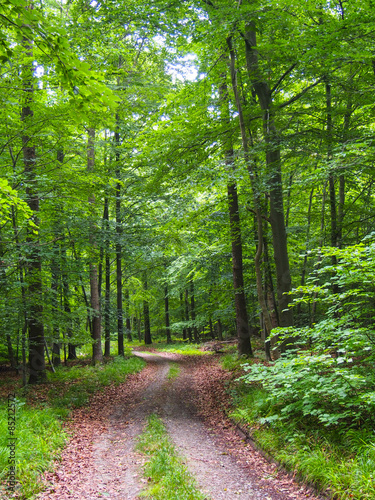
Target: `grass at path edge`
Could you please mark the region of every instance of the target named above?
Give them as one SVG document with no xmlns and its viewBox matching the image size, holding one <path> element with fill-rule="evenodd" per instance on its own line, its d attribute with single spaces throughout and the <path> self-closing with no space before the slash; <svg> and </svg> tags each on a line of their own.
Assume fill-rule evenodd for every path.
<svg viewBox="0 0 375 500">
<path fill-rule="evenodd" d="M 233 382 L 228 389 L 234 407 L 229 415 L 234 421 L 244 426 L 257 445 L 287 469 L 305 481 L 328 494 L 331 498 L 343 500 L 370 500 L 375 498 L 375 435 L 373 430 L 367 429 L 349 429 L 344 436 L 340 436 L 336 431 L 321 427 L 308 427 L 303 421 L 283 420 L 278 420 L 274 423 L 260 423 L 268 414 L 272 405 L 270 395 L 258 384 L 246 384 L 238 382 Z M 229 354 L 221 357 L 221 364 L 226 370 L 238 373 L 241 363 L 234 355 Z"/>
<path fill-rule="evenodd" d="M 118 357 L 104 365 L 63 367 L 57 369 L 55 374 L 48 372 L 48 383 L 26 388 L 26 396 L 22 394 L 23 390 L 17 388 L 16 393 L 15 431 L 12 437 L 17 437 L 15 454 L 16 468 L 16 485 L 14 498 L 29 499 L 41 490 L 40 474 L 49 469 L 55 460 L 59 458 L 61 451 L 68 439 L 61 422 L 68 418 L 72 409 L 87 405 L 92 395 L 113 383 L 117 385 L 125 381 L 127 375 L 142 370 L 146 363 L 142 359 L 131 356 L 126 358 Z M 12 492 L 6 489 L 9 476 L 9 459 L 10 453 L 8 445 L 10 435 L 8 425 L 8 402 L 3 400 L 0 403 L 0 498 L 12 498 Z"/>
</svg>

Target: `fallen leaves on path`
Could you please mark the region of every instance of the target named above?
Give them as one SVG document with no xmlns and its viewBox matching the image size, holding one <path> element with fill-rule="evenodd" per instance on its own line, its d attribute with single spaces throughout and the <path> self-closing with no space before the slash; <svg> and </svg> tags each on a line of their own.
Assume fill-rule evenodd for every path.
<svg viewBox="0 0 375 500">
<path fill-rule="evenodd" d="M 231 408 L 230 397 L 226 389 L 233 376 L 230 372 L 223 369 L 219 363 L 220 356 L 213 356 L 196 358 L 194 362 L 195 367 L 193 373 L 195 390 L 192 396 L 198 412 L 205 422 L 209 431 L 216 435 L 219 440 L 225 445 L 228 451 L 238 462 L 245 466 L 251 476 L 256 471 L 257 477 L 261 476 L 263 481 L 273 483 L 279 492 L 283 493 L 286 499 L 301 500 L 322 498 L 313 493 L 311 489 L 304 485 L 298 485 L 292 476 L 279 469 L 276 464 L 268 462 L 261 453 L 256 450 L 239 435 L 235 424 L 226 416 Z"/>
</svg>

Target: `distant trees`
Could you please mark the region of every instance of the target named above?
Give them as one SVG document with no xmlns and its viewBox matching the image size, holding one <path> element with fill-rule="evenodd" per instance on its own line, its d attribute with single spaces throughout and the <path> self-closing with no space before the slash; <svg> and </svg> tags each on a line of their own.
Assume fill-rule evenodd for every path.
<svg viewBox="0 0 375 500">
<path fill-rule="evenodd" d="M 321 266 L 325 246 L 342 249 L 360 243 L 374 231 L 372 88 L 375 81 L 373 28 L 375 17 L 370 5 L 356 1 L 349 3 L 283 0 L 272 6 L 267 2 L 192 2 L 172 11 L 162 0 L 148 9 L 139 4 L 130 17 L 128 0 L 113 5 L 70 3 L 56 9 L 50 4 L 27 9 L 28 2 L 6 0 L 1 7 L 2 37 L 0 41 L 1 86 L 0 155 L 0 316 L 8 358 L 25 367 L 25 352 L 29 349 L 30 382 L 44 379 L 45 349 L 53 346 L 55 360 L 76 357 L 77 345 L 93 342 L 93 361 L 101 361 L 103 334 L 107 357 L 116 338 L 120 355 L 126 338 L 182 337 L 191 339 L 238 334 L 240 354 L 251 354 L 250 331 L 262 331 L 264 341 L 275 327 L 302 326 L 316 322 L 326 309 L 318 300 L 290 306 L 292 288 L 305 283 L 313 268 Z M 332 267 L 340 267 L 340 257 L 332 252 Z M 336 284 L 335 295 L 348 286 Z"/>
</svg>

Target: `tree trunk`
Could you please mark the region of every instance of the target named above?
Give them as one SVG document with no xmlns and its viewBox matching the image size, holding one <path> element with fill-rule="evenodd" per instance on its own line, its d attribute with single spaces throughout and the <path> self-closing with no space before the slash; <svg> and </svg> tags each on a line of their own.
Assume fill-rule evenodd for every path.
<svg viewBox="0 0 375 500">
<path fill-rule="evenodd" d="M 104 327 L 105 345 L 104 356 L 109 358 L 110 354 L 110 281 L 111 273 L 110 264 L 109 231 L 109 200 L 107 196 L 105 199 L 104 213 L 105 227 L 106 232 L 105 245 L 105 279 L 104 314 Z"/>
<path fill-rule="evenodd" d="M 250 340 L 250 335 L 244 286 L 243 273 L 242 250 L 242 245 L 240 227 L 240 221 L 237 190 L 237 186 L 233 183 L 228 185 L 228 198 L 232 251 L 233 284 L 235 296 L 236 324 L 238 339 L 238 355 L 253 355 Z M 231 162 L 233 157 L 229 160 L 229 155 L 227 152 L 226 159 Z"/>
<path fill-rule="evenodd" d="M 222 328 L 222 324 L 220 319 L 218 319 L 217 322 L 217 326 L 218 340 L 221 341 L 223 340 L 223 336 L 222 333 L 223 329 Z"/>
<path fill-rule="evenodd" d="M 72 321 L 71 317 L 70 294 L 70 289 L 67 271 L 67 265 L 66 246 L 64 241 L 61 248 L 62 265 L 63 267 L 62 276 L 63 298 L 63 307 L 65 315 L 68 319 L 68 324 L 66 332 L 68 339 L 71 339 L 73 335 Z M 68 355 L 67 359 L 72 360 L 77 359 L 76 349 L 75 345 L 68 341 Z"/>
<path fill-rule="evenodd" d="M 144 329 L 145 333 L 144 337 L 144 341 L 146 345 L 152 344 L 151 331 L 150 324 L 149 307 L 149 303 L 147 299 L 146 298 L 143 302 L 144 325 Z M 145 272 L 144 279 L 144 289 L 147 293 L 148 287 L 147 276 Z"/>
<path fill-rule="evenodd" d="M 126 310 L 126 330 L 127 338 L 129 342 L 132 342 L 132 332 L 131 327 L 130 308 L 130 296 L 129 291 L 127 288 L 125 292 Z"/>
<path fill-rule="evenodd" d="M 236 320 L 238 340 L 238 355 L 253 355 L 250 339 L 250 331 L 248 321 L 243 275 L 241 229 L 238 200 L 237 187 L 234 182 L 227 185 L 232 249 L 233 281 L 235 296 Z M 241 103 L 238 91 L 235 64 L 235 57 L 231 37 L 228 37 L 227 43 L 230 53 L 230 64 L 232 88 L 239 117 L 240 129 L 245 158 L 245 162 L 248 166 L 249 160 L 249 151 Z M 228 169 L 234 170 L 233 158 L 234 154 L 232 144 L 225 153 L 225 161 Z M 227 92 L 226 84 L 222 84 L 220 92 L 222 99 L 225 99 Z M 229 121 L 229 115 L 225 108 L 225 115 Z"/>
<path fill-rule="evenodd" d="M 185 308 L 183 294 L 184 293 L 180 292 L 180 302 L 181 318 L 182 322 L 185 322 Z M 183 328 L 183 340 L 186 340 L 187 338 L 187 329 L 185 328 Z"/>
<path fill-rule="evenodd" d="M 189 322 L 190 318 L 189 317 L 189 298 L 188 293 L 189 295 L 188 289 L 185 289 L 185 321 L 188 322 Z M 192 343 L 192 330 L 190 326 L 187 326 L 187 334 L 189 342 L 190 343 Z"/>
<path fill-rule="evenodd" d="M 283 198 L 280 149 L 279 140 L 272 112 L 272 97 L 270 88 L 262 76 L 259 68 L 255 24 L 251 23 L 246 26 L 245 39 L 246 62 L 249 76 L 263 114 L 263 132 L 266 148 L 266 162 L 270 183 L 269 187 L 270 203 L 270 215 L 269 219 L 271 224 L 277 283 L 277 292 L 279 315 L 279 326 L 285 327 L 293 325 L 293 312 L 289 306 L 290 300 L 289 294 L 291 287 L 291 282 L 283 204 Z"/>
<path fill-rule="evenodd" d="M 305 286 L 305 281 L 307 269 L 308 253 L 310 245 L 310 234 L 311 218 L 311 214 L 313 198 L 314 190 L 315 188 L 313 187 L 310 193 L 308 210 L 307 219 L 306 240 L 304 260 L 301 275 L 301 281 L 300 286 Z M 301 311 L 301 303 L 299 302 L 297 306 L 297 315 L 299 318 Z"/>
<path fill-rule="evenodd" d="M 164 291 L 164 295 L 165 315 L 165 326 L 167 343 L 169 344 L 172 342 L 170 328 L 169 306 L 169 304 L 168 287 L 166 284 Z"/>
<path fill-rule="evenodd" d="M 54 243 L 53 248 L 54 254 L 51 263 L 51 280 L 52 302 L 53 331 L 52 358 L 52 363 L 55 367 L 61 365 L 60 348 L 60 333 L 58 315 L 58 286 L 60 271 L 56 254 L 58 250 L 58 247 L 56 243 Z"/>
<path fill-rule="evenodd" d="M 24 388 L 27 384 L 27 371 L 26 348 L 27 319 L 27 310 L 26 299 L 24 273 L 23 265 L 21 264 L 22 260 L 22 255 L 20 251 L 19 233 L 18 232 L 16 216 L 15 208 L 13 205 L 11 209 L 13 230 L 15 243 L 18 250 L 18 258 L 19 262 L 18 266 L 19 270 L 19 281 L 21 285 L 21 300 L 24 313 L 24 322 L 22 330 L 21 344 L 22 358 L 22 385 Z"/>
<path fill-rule="evenodd" d="M 29 263 L 27 268 L 28 296 L 29 307 L 28 316 L 29 346 L 29 384 L 43 382 L 46 378 L 45 355 L 45 347 L 42 296 L 43 292 L 42 281 L 42 262 L 39 244 L 39 221 L 38 217 L 39 207 L 39 199 L 36 168 L 36 152 L 32 137 L 26 132 L 32 129 L 32 125 L 34 113 L 32 107 L 34 98 L 33 73 L 33 66 L 31 58 L 33 57 L 32 42 L 24 37 L 23 42 L 27 58 L 31 61 L 23 67 L 24 78 L 23 76 L 24 95 L 21 113 L 21 119 L 25 126 L 22 136 L 22 145 L 26 184 L 26 196 L 27 202 L 32 212 L 32 221 L 35 227 L 28 229 L 27 240 L 30 250 L 28 258 Z M 28 8 L 32 9 L 32 3 Z"/>
<path fill-rule="evenodd" d="M 6 336 L 8 353 L 8 357 L 10 362 L 11 368 L 15 370 L 17 369 L 17 365 L 16 360 L 14 354 L 13 346 L 12 344 L 11 337 L 8 333 Z"/>
<path fill-rule="evenodd" d="M 196 319 L 195 309 L 195 305 L 194 286 L 194 282 L 192 279 L 190 282 L 190 292 L 191 314 L 191 318 L 194 323 Z M 199 342 L 199 337 L 198 330 L 195 324 L 193 324 L 193 330 L 194 342 Z"/>
<path fill-rule="evenodd" d="M 118 354 L 124 356 L 124 335 L 123 320 L 122 287 L 122 244 L 121 240 L 122 236 L 121 202 L 121 192 L 120 169 L 120 145 L 119 122 L 119 116 L 116 114 L 115 148 L 116 170 L 116 177 L 117 181 L 116 186 L 116 262 L 116 276 L 117 292 L 116 296 L 117 308 L 117 319 L 118 341 Z"/>
<path fill-rule="evenodd" d="M 92 257 L 89 268 L 90 280 L 91 309 L 92 311 L 91 330 L 91 334 L 93 341 L 93 346 L 92 363 L 94 364 L 103 362 L 103 357 L 101 343 L 101 328 L 100 303 L 97 267 Z M 95 164 L 95 128 L 88 128 L 88 134 L 87 157 L 87 169 L 89 173 L 93 171 Z M 89 240 L 91 248 L 96 249 L 96 243 L 94 234 L 95 228 L 95 224 L 92 213 L 91 217 L 90 226 Z M 95 198 L 92 194 L 89 198 L 89 204 L 92 211 L 94 213 Z"/>
</svg>

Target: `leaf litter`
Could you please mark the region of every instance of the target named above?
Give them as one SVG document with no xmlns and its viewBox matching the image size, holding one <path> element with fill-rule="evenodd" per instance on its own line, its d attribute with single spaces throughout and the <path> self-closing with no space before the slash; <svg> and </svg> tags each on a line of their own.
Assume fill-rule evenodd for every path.
<svg viewBox="0 0 375 500">
<path fill-rule="evenodd" d="M 212 500 L 231 499 L 256 500 L 288 500 L 319 499 L 306 487 L 299 484 L 256 451 L 237 434 L 236 426 L 225 416 L 230 404 L 225 386 L 231 375 L 219 366 L 217 356 L 184 356 L 179 354 L 136 352 L 149 363 L 142 372 L 128 376 L 125 382 L 117 386 L 111 386 L 93 396 L 88 407 L 77 409 L 65 426 L 71 437 L 53 471 L 44 474 L 43 479 L 45 490 L 37 496 L 37 500 L 61 500 L 109 498 L 115 500 L 134 500 L 138 498 L 148 480 L 142 477 L 142 468 L 146 458 L 135 450 L 136 437 L 141 433 L 148 415 L 154 413 L 163 419 L 169 434 L 190 473 L 194 476 L 201 490 Z M 167 379 L 169 365 L 172 361 L 180 365 L 181 373 L 176 379 Z"/>
</svg>

